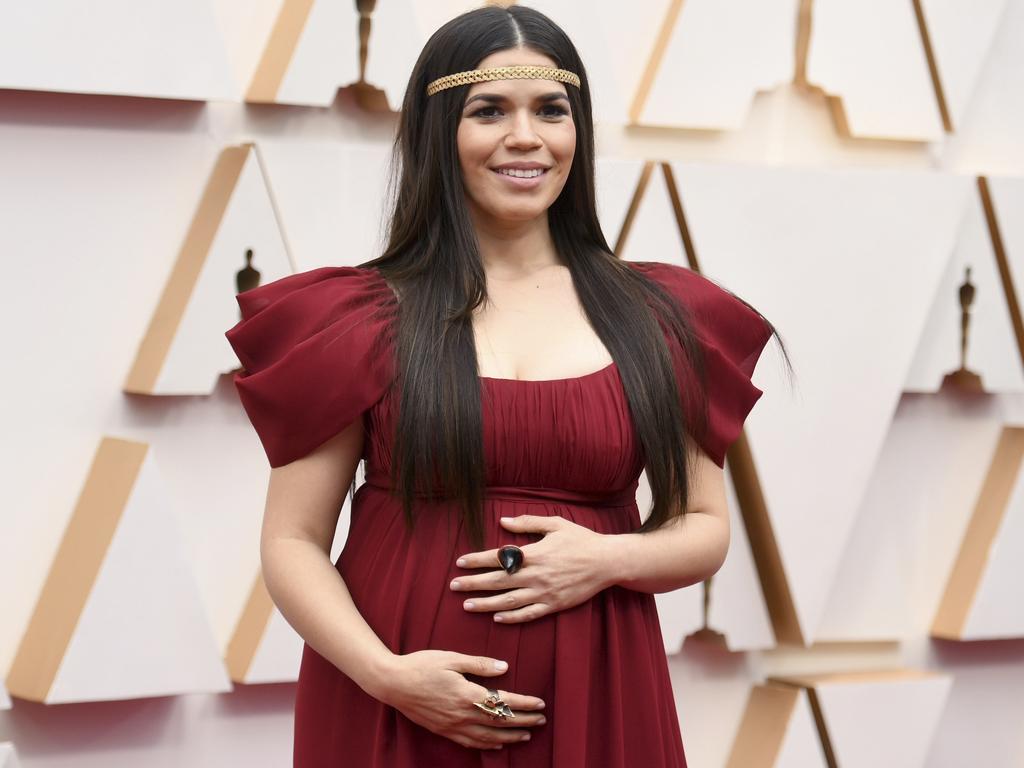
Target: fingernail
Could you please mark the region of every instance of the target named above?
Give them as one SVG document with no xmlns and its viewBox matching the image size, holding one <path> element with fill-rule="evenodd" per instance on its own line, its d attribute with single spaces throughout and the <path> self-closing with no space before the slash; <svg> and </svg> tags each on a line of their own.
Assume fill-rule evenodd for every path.
<svg viewBox="0 0 1024 768">
<path fill-rule="evenodd" d="M 508 666 L 507 662 L 503 661 L 495 661 L 494 666 L 497 670 L 502 671 L 506 670 Z"/>
<path fill-rule="evenodd" d="M 542 716 L 543 717 L 540 717 L 538 721 L 537 720 L 538 724 L 542 725 L 546 723 L 546 718 Z"/>
<path fill-rule="evenodd" d="M 500 520 L 501 522 L 506 523 L 510 522 L 513 519 L 510 517 L 501 517 Z"/>
<path fill-rule="evenodd" d="M 453 580 L 450 585 L 453 590 L 457 590 L 460 588 L 460 584 L 458 580 Z"/>
<path fill-rule="evenodd" d="M 526 741 L 530 740 L 531 736 L 528 732 L 521 737 L 521 741 Z"/>
<path fill-rule="evenodd" d="M 464 608 L 468 610 L 470 610 L 474 608 L 474 603 L 471 601 L 468 601 L 464 602 Z"/>
<path fill-rule="evenodd" d="M 500 614 L 496 614 L 494 617 L 494 621 L 496 622 L 500 622 L 504 621 L 504 617 Z"/>
<path fill-rule="evenodd" d="M 456 561 L 456 565 L 460 567 L 464 567 L 466 565 L 466 561 L 464 558 L 460 558 Z"/>
<path fill-rule="evenodd" d="M 541 709 L 545 707 L 546 706 L 545 702 L 541 701 L 537 706 L 538 709 Z"/>
</svg>

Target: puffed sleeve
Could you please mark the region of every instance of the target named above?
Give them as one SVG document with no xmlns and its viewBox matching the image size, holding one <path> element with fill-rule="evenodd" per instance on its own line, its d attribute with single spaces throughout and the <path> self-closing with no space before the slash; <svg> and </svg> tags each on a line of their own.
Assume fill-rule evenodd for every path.
<svg viewBox="0 0 1024 768">
<path fill-rule="evenodd" d="M 338 433 L 381 398 L 392 381 L 394 366 L 391 351 L 391 327 L 397 300 L 381 273 L 373 268 L 328 266 L 290 275 L 236 295 L 242 318 L 225 335 L 243 368 L 233 378 L 241 402 L 263 446 L 271 467 L 278 467 L 302 457 Z"/>
<path fill-rule="evenodd" d="M 745 419 L 763 393 L 751 380 L 757 362 L 771 335 L 771 329 L 760 316 L 731 294 L 707 278 L 690 269 L 662 262 L 636 262 L 635 266 L 663 287 L 689 310 L 703 356 L 707 377 L 708 415 L 706 434 L 699 438 L 700 445 L 718 466 L 724 467 L 726 451 L 741 433 Z"/>
</svg>

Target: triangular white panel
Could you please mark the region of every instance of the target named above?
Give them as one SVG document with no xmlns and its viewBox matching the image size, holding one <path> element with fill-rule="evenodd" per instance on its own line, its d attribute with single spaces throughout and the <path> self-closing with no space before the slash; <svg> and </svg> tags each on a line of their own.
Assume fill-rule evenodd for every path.
<svg viewBox="0 0 1024 768">
<path fill-rule="evenodd" d="M 620 258 L 631 261 L 655 261 L 672 263 L 681 266 L 689 266 L 683 243 L 682 237 L 669 193 L 667 181 L 660 164 L 655 164 L 626 238 L 626 243 L 619 254 Z"/>
<path fill-rule="evenodd" d="M 756 92 L 772 89 L 792 80 L 798 0 L 684 0 L 638 120 L 639 124 L 708 129 L 737 129 L 744 123 Z"/>
<path fill-rule="evenodd" d="M 325 265 L 355 265 L 380 255 L 385 244 L 383 236 L 385 187 L 390 153 L 388 147 L 309 140 L 299 141 L 268 141 L 260 143 L 260 155 L 277 205 L 297 272 Z"/>
<path fill-rule="evenodd" d="M 916 21 L 912 3 L 887 0 L 864 0 L 854 3 L 843 0 L 816 0 L 813 4 L 812 26 L 807 65 L 807 81 L 841 100 L 850 133 L 853 137 L 937 141 L 945 136 L 919 28 Z"/>
<path fill-rule="evenodd" d="M 821 745 L 821 738 L 814 720 L 807 691 L 801 690 L 789 719 L 774 768 L 824 768 L 827 764 Z"/>
<path fill-rule="evenodd" d="M 160 372 L 153 394 L 209 394 L 214 376 L 238 366 L 238 362 L 223 335 L 210 330 L 230 327 L 237 321 L 238 309 L 234 302 L 225 298 L 235 296 L 236 273 L 246 266 L 245 254 L 248 248 L 254 251 L 253 265 L 261 274 L 261 283 L 266 283 L 290 273 L 292 269 L 267 184 L 255 150 L 250 150 L 195 283 Z"/>
<path fill-rule="evenodd" d="M 18 758 L 18 756 L 13 744 L 9 742 L 0 743 L 0 768 L 21 768 L 21 763 Z"/>
<path fill-rule="evenodd" d="M 355 3 L 350 0 L 314 0 L 277 92 L 276 102 L 289 104 L 329 106 L 334 102 L 338 89 L 357 81 L 359 73 L 359 17 Z M 371 36 L 371 46 L 375 43 L 379 46 L 382 41 Z"/>
<path fill-rule="evenodd" d="M 1022 569 L 1021 564 L 1024 560 L 1024 471 L 1020 471 L 1001 521 L 1000 526 L 989 549 L 986 565 L 969 611 L 962 635 L 964 640 L 1024 638 L 1024 602 L 1021 598 Z"/>
<path fill-rule="evenodd" d="M 640 160 L 613 158 L 598 158 L 596 162 L 595 181 L 598 214 L 603 232 L 610 248 L 614 249 L 638 185 L 640 176 L 644 166 L 644 161 Z"/>
<path fill-rule="evenodd" d="M 816 637 L 830 586 L 901 393 L 912 357 L 949 254 L 971 180 L 924 172 L 786 170 L 729 165 L 676 162 L 673 167 L 701 271 L 762 311 L 784 336 L 795 370 L 795 387 L 791 390 L 781 364 L 759 365 L 753 381 L 766 392 L 747 421 L 747 431 L 797 617 L 807 642 Z M 794 466 L 801 468 L 801 483 L 791 481 Z"/>
<path fill-rule="evenodd" d="M 1011 318 L 980 196 L 973 188 L 967 201 L 956 245 L 937 290 L 927 322 L 911 367 L 906 390 L 920 392 L 936 392 L 942 384 L 943 376 L 960 367 L 961 327 L 960 286 L 964 283 L 966 266 L 971 268 L 970 281 L 975 287 L 975 297 L 970 312 L 966 368 L 980 375 L 986 392 L 1024 392 L 1024 368 L 1014 332 Z"/>
<path fill-rule="evenodd" d="M 152 453 L 148 451 L 48 694 L 45 703 L 58 703 L 125 699 L 197 692 L 223 692 L 231 689 L 190 563 L 186 556 L 166 487 L 155 465 Z"/>
<path fill-rule="evenodd" d="M 730 514 L 730 543 L 726 561 L 713 577 L 711 585 L 709 628 L 724 635 L 728 649 L 733 652 L 759 650 L 774 647 L 775 639 L 760 583 L 749 540 L 730 477 L 727 471 L 726 488 Z M 679 651 L 688 635 L 700 629 L 703 623 L 704 584 L 695 584 L 686 588 L 664 593 L 655 594 L 666 652 L 671 654 Z M 646 474 L 644 480 L 646 491 Z"/>
<path fill-rule="evenodd" d="M 234 99 L 236 92 L 211 0 L 139 3 L 134 0 L 106 0 L 101 3 L 84 3 L 73 0 L 35 0 L 31 3 L 0 3 L 0 88 L 123 95 L 204 101 Z"/>
<path fill-rule="evenodd" d="M 920 0 L 923 10 L 944 96 L 954 129 L 960 124 L 972 98 L 977 81 L 987 58 L 1008 0 L 973 0 L 969 13 L 964 13 L 964 7 L 959 0 Z"/>
<path fill-rule="evenodd" d="M 815 688 L 837 764 L 841 766 L 871 766 L 875 768 L 907 768 L 926 765 L 929 748 L 938 727 L 952 684 L 952 676 L 923 673 L 920 677 L 819 683 Z"/>
<path fill-rule="evenodd" d="M 955 396 L 941 395 L 904 395 L 899 405 L 841 559 L 817 637 L 821 641 L 891 641 L 923 635 L 929 630 L 990 464 L 1002 427 L 1002 415 L 995 398 L 988 398 L 967 410 Z"/>
</svg>

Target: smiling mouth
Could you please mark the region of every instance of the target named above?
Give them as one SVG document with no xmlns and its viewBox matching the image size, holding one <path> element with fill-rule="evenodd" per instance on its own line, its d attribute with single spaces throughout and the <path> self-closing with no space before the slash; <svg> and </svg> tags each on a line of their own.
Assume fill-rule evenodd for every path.
<svg viewBox="0 0 1024 768">
<path fill-rule="evenodd" d="M 492 169 L 496 173 L 517 178 L 534 178 L 546 174 L 549 169 Z"/>
</svg>

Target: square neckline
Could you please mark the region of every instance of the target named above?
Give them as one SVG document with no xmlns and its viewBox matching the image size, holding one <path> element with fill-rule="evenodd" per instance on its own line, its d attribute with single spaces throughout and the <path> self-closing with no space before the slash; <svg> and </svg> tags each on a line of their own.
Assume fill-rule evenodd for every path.
<svg viewBox="0 0 1024 768">
<path fill-rule="evenodd" d="M 616 363 L 613 359 L 611 362 L 594 371 L 577 376 L 542 379 L 518 379 L 503 377 L 483 376 L 477 375 L 478 379 L 482 381 L 540 384 L 579 381 L 592 378 L 616 368 Z M 400 300 L 397 292 L 377 266 L 367 266 L 386 288 L 393 302 L 397 306 Z"/>
<path fill-rule="evenodd" d="M 617 365 L 614 360 L 601 368 L 591 372 L 576 376 L 544 379 L 520 379 L 500 377 L 484 376 L 478 376 L 477 378 L 484 381 L 506 382 L 517 383 L 538 384 L 579 381 L 597 376 L 611 370 Z"/>
</svg>

